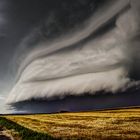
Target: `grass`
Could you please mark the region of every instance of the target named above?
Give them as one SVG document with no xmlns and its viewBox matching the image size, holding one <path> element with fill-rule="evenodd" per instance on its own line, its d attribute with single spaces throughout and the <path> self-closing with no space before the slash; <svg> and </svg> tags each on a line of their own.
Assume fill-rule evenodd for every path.
<svg viewBox="0 0 140 140">
<path fill-rule="evenodd" d="M 40 133 L 27 128 L 20 125 L 14 122 L 3 117 L 0 117 L 0 125 L 1 125 L 8 129 L 9 130 L 13 130 L 10 132 L 14 132 L 12 133 L 16 139 L 29 140 L 51 140 L 55 139 L 45 133 Z"/>
<path fill-rule="evenodd" d="M 32 136 L 34 136 L 33 140 L 45 140 L 49 138 L 62 139 L 83 139 L 83 140 L 87 139 L 96 140 L 100 139 L 107 140 L 124 139 L 128 140 L 131 139 L 139 140 L 140 138 L 140 108 L 133 108 L 131 109 L 120 109 L 116 110 L 98 111 L 90 112 L 68 113 L 47 114 L 25 115 L 12 115 L 4 116 L 4 118 L 0 118 L 0 123 L 1 125 L 4 120 L 4 127 L 6 123 L 11 123 L 12 127 L 14 126 L 15 131 L 18 131 L 21 137 L 26 140 L 31 140 Z M 9 126 L 7 126 L 11 128 L 7 128 L 9 129 L 14 129 Z M 43 139 L 39 139 L 40 136 Z"/>
</svg>

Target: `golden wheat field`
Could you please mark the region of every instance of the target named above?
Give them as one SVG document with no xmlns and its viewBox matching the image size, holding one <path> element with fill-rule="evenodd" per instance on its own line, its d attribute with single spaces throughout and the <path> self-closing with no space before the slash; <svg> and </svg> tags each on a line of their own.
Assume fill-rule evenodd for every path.
<svg viewBox="0 0 140 140">
<path fill-rule="evenodd" d="M 70 139 L 123 139 L 140 139 L 140 108 L 135 108 L 133 109 L 120 109 L 116 110 L 100 111 L 89 112 L 71 113 L 67 113 L 47 114 L 25 115 L 5 116 L 5 117 L 19 124 L 20 125 L 38 132 L 41 132 L 49 134 L 55 138 Z"/>
</svg>

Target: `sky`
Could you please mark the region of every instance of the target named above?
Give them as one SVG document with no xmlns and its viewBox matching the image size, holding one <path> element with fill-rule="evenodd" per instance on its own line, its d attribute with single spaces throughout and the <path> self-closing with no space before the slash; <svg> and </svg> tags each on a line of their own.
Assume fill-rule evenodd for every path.
<svg viewBox="0 0 140 140">
<path fill-rule="evenodd" d="M 1 91 L 0 96 L 0 113 L 27 112 L 31 113 L 46 112 L 56 112 L 62 110 L 68 110 L 72 111 L 111 107 L 122 106 L 139 105 L 140 101 L 138 100 L 139 94 L 139 89 L 140 69 L 139 64 L 140 60 L 139 53 L 140 37 L 139 33 L 140 29 L 140 2 L 137 0 L 120 0 L 116 1 L 108 0 L 109 1 L 101 0 L 54 0 L 50 1 L 30 0 L 31 1 L 25 0 L 20 1 L 16 0 L 0 0 L 0 45 L 1 49 L 0 54 L 0 87 Z M 7 104 L 12 107 L 8 108 Z M 130 96 L 134 93 L 133 97 Z"/>
</svg>

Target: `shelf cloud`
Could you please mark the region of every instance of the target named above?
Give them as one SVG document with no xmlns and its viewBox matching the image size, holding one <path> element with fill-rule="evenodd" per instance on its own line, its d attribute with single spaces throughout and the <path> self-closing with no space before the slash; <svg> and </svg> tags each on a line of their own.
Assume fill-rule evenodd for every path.
<svg viewBox="0 0 140 140">
<path fill-rule="evenodd" d="M 139 46 L 140 42 L 139 38 L 140 32 L 140 17 L 139 19 L 140 11 L 140 2 L 137 0 L 120 0 L 114 1 L 110 0 L 106 1 L 98 1 L 100 2 L 87 0 L 80 1 L 76 0 L 76 2 L 60 2 L 58 10 L 53 4 L 51 8 L 47 10 L 41 20 L 23 37 L 19 44 L 12 62 L 14 68 L 16 80 L 7 100 L 7 104 L 11 104 L 25 101 L 29 101 L 33 99 L 44 99 L 48 100 L 57 99 L 62 99 L 68 96 L 77 96 L 87 94 L 95 95 L 101 91 L 108 92 L 115 94 L 123 92 L 132 87 L 139 87 L 140 70 L 139 63 L 140 58 L 139 54 L 140 50 Z M 87 13 L 83 12 L 87 10 Z M 68 15 L 64 15 L 65 12 Z"/>
</svg>

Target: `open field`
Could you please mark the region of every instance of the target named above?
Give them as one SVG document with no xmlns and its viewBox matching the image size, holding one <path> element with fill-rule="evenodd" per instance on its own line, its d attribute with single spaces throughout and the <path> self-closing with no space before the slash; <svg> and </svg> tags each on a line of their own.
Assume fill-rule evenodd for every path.
<svg viewBox="0 0 140 140">
<path fill-rule="evenodd" d="M 89 139 L 94 140 L 107 139 L 105 140 L 113 139 L 111 140 L 120 139 L 124 139 L 128 140 L 131 139 L 135 139 L 139 140 L 140 138 L 140 108 L 132 108 L 128 109 L 120 109 L 116 110 L 98 111 L 90 112 L 68 113 L 47 114 L 25 115 L 11 115 L 5 116 L 3 117 L 15 123 L 19 126 L 21 126 L 30 130 L 39 134 L 52 136 L 52 138 L 71 139 Z M 41 140 L 44 140 L 48 138 L 49 137 L 43 137 L 45 138 Z M 15 130 L 13 131 L 19 131 L 17 130 L 19 129 Z M 1 120 L 0 123 L 1 125 Z"/>
</svg>

